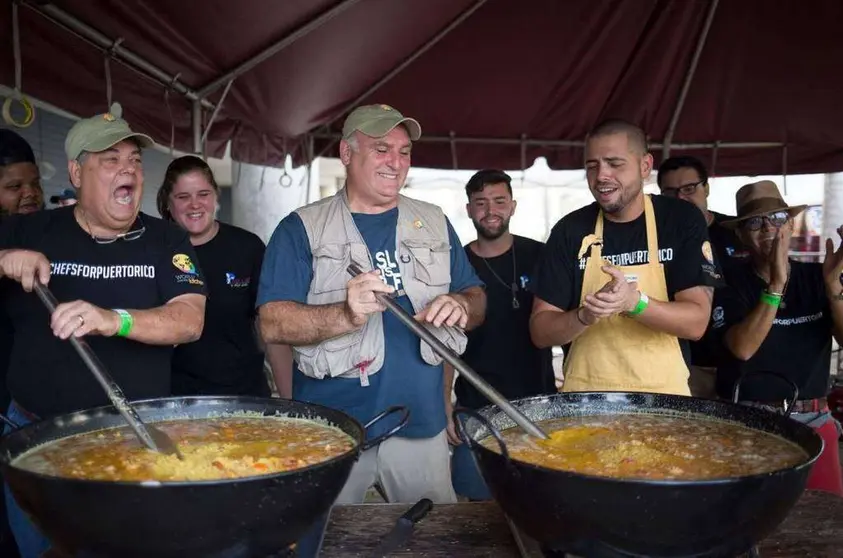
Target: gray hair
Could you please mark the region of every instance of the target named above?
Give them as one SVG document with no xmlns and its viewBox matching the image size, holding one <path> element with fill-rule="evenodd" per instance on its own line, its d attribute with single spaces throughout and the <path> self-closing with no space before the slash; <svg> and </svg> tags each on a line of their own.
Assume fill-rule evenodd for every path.
<svg viewBox="0 0 843 558">
<path fill-rule="evenodd" d="M 357 137 L 353 131 L 347 138 L 344 138 L 347 143 L 353 152 L 359 152 L 359 142 Z"/>
</svg>

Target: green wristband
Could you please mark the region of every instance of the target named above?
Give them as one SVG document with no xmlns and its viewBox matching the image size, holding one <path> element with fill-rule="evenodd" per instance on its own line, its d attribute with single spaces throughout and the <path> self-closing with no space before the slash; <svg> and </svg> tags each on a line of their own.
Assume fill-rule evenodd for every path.
<svg viewBox="0 0 843 558">
<path fill-rule="evenodd" d="M 634 309 L 627 313 L 631 316 L 635 316 L 639 315 L 648 307 L 649 303 L 649 299 L 647 295 L 643 292 L 639 292 L 639 299 Z"/>
<path fill-rule="evenodd" d="M 779 307 L 781 303 L 782 297 L 781 295 L 773 294 L 762 290 L 760 300 L 764 303 L 775 308 Z"/>
<path fill-rule="evenodd" d="M 130 333 L 133 326 L 133 318 L 131 314 L 127 311 L 122 309 L 113 309 L 120 317 L 121 321 L 120 326 L 116 334 L 117 336 L 122 337 L 127 337 Z"/>
</svg>

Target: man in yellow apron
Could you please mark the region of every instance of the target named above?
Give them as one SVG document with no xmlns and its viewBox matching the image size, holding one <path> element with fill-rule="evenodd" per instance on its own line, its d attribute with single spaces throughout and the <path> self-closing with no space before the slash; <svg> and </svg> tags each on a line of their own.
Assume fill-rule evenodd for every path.
<svg viewBox="0 0 843 558">
<path fill-rule="evenodd" d="M 721 284 L 721 275 L 715 264 L 704 217 L 693 205 L 682 200 L 644 195 L 643 184 L 652 171 L 653 159 L 647 151 L 645 135 L 639 127 L 613 119 L 596 127 L 589 135 L 585 148 L 587 181 L 596 202 L 562 217 L 550 234 L 537 276 L 535 297 L 530 326 L 532 340 L 537 347 L 566 346 L 563 391 L 635 391 L 690 395 L 688 384 L 688 340 L 697 340 L 705 333 L 711 310 L 712 288 Z"/>
</svg>

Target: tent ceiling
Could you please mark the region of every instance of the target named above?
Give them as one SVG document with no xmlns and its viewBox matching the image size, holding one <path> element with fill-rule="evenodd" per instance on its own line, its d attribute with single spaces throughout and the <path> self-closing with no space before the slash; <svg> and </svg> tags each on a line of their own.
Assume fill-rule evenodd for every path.
<svg viewBox="0 0 843 558">
<path fill-rule="evenodd" d="M 535 0 L 516 2 L 509 0 L 187 0 L 176 2 L 132 0 L 65 0 L 48 5 L 78 19 L 170 76 L 178 76 L 179 89 L 197 92 L 286 36 L 285 47 L 235 79 L 208 134 L 207 154 L 220 155 L 230 139 L 235 160 L 277 165 L 288 151 L 302 161 L 310 139 L 315 153 L 335 153 L 334 139 L 347 110 L 354 101 L 387 103 L 420 120 L 426 139 L 414 149 L 414 165 L 471 168 L 494 166 L 514 169 L 544 155 L 552 168 L 581 168 L 582 150 L 578 145 L 589 128 L 604 117 L 622 117 L 640 124 L 657 145 L 665 140 L 714 0 Z M 838 110 L 843 83 L 843 4 L 837 0 L 807 0 L 775 3 L 764 0 L 719 0 L 673 133 L 671 153 L 692 152 L 714 166 L 717 175 L 843 171 L 843 111 Z M 107 107 L 103 50 L 44 17 L 44 9 L 25 3 L 19 9 L 23 92 L 80 115 L 98 113 Z M 165 96 L 166 87 L 124 62 L 110 62 L 113 98 L 120 101 L 134 126 L 152 134 L 161 144 L 192 151 L 191 100 L 174 90 Z M 6 54 L 0 57 L 0 84 L 15 85 L 12 33 L 3 33 Z M 207 96 L 203 117 L 206 123 L 224 91 L 225 81 Z M 12 8 L 0 10 L 0 28 L 12 30 Z M 729 142 L 787 144 L 783 147 L 726 147 Z M 723 147 L 683 150 L 682 144 L 715 144 Z"/>
</svg>

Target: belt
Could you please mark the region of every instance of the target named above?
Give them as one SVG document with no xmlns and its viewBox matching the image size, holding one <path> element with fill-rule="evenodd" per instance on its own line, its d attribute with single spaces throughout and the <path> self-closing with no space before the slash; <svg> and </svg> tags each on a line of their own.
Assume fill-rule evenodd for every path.
<svg viewBox="0 0 843 558">
<path fill-rule="evenodd" d="M 796 401 L 792 408 L 792 412 L 797 413 L 812 413 L 825 412 L 829 410 L 828 402 L 826 397 L 815 399 Z M 741 401 L 741 404 L 755 407 L 768 408 L 772 408 L 776 410 L 785 410 L 786 401 L 768 402 L 770 401 Z"/>
</svg>

